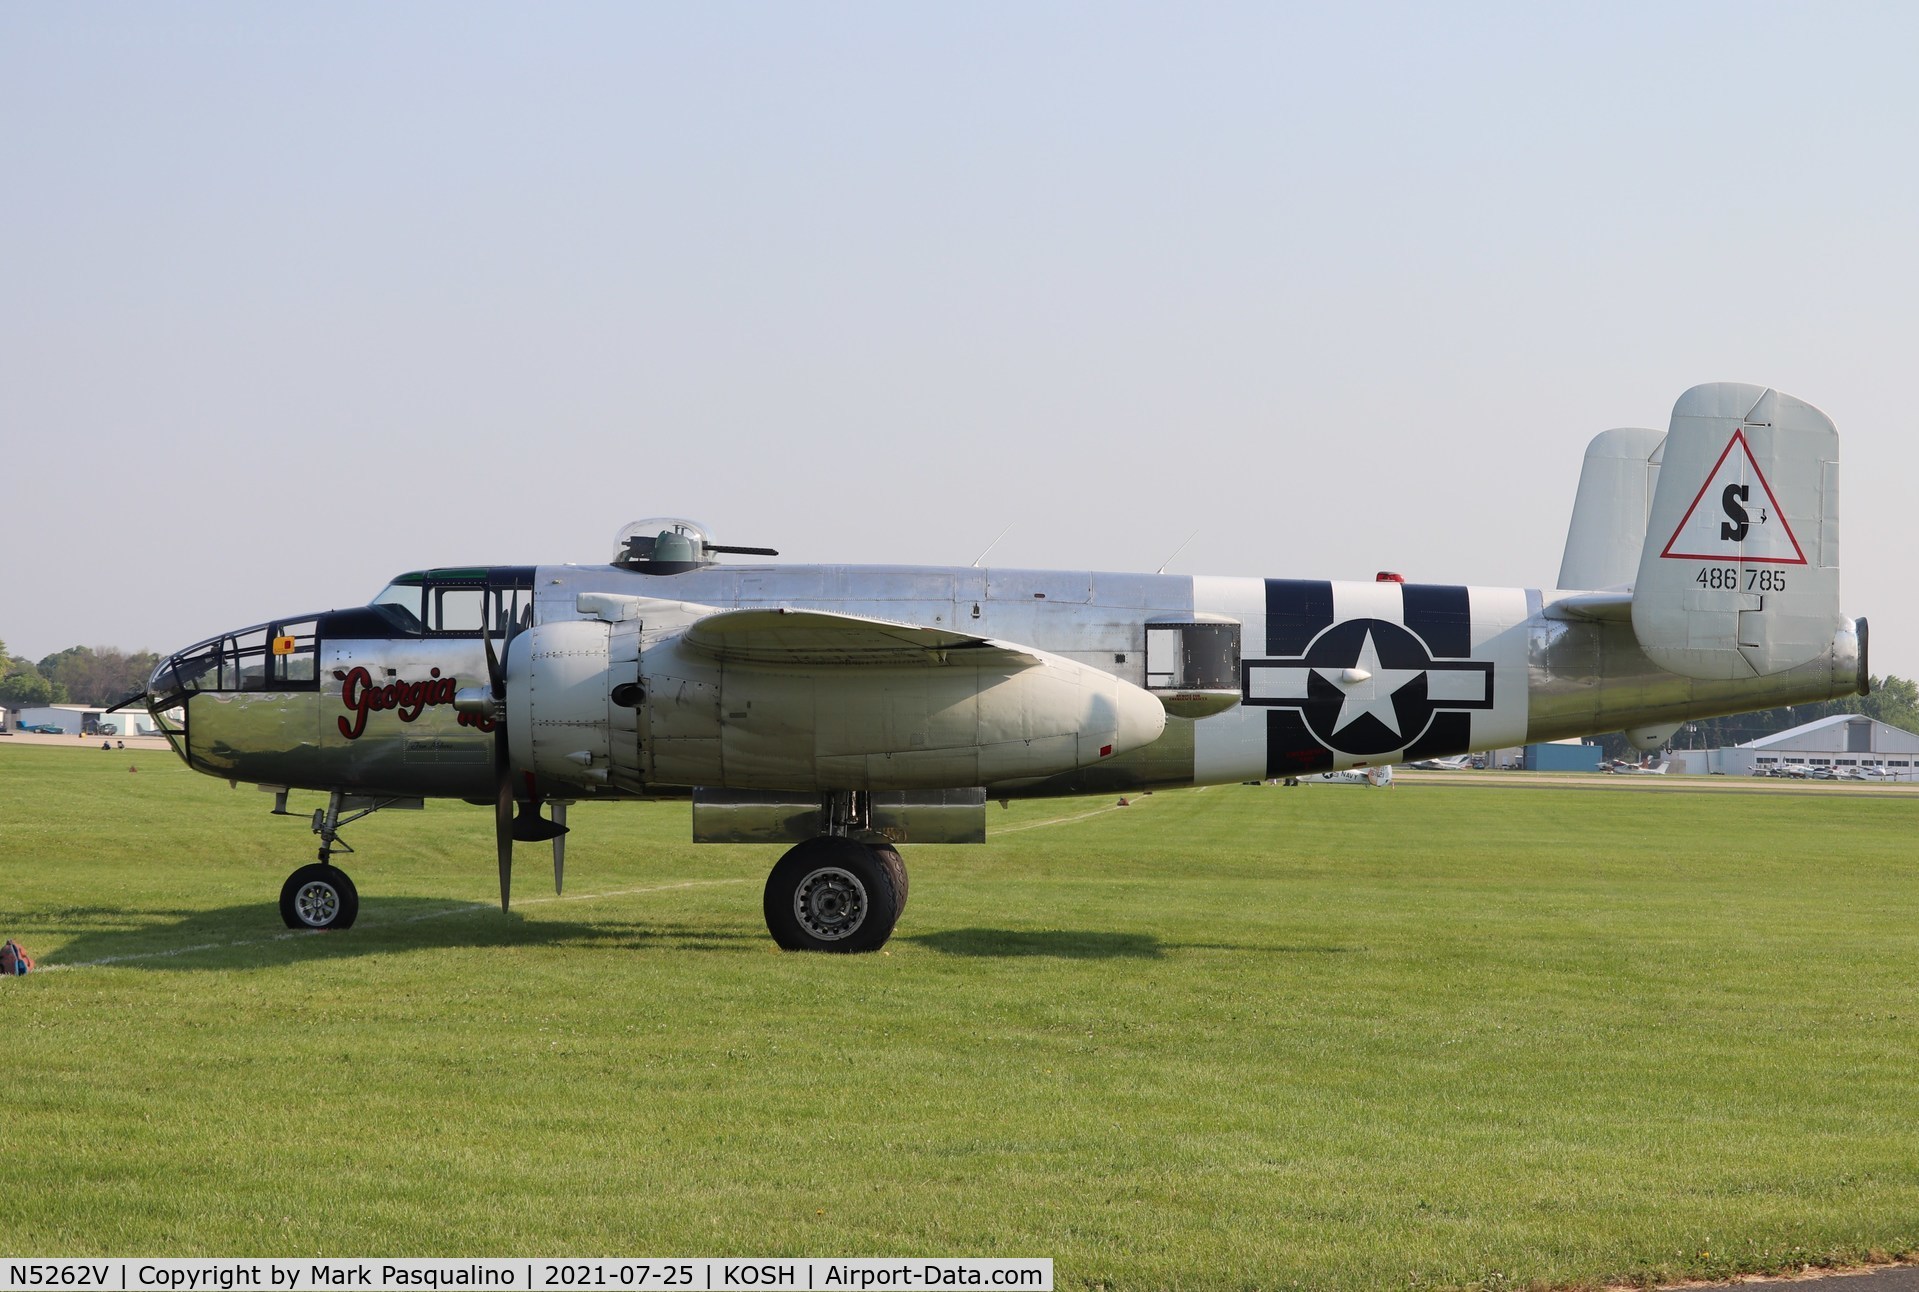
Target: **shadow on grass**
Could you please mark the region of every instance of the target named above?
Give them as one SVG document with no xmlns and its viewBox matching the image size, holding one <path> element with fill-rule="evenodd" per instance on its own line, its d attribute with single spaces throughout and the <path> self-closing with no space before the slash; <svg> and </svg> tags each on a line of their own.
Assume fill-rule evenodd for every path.
<svg viewBox="0 0 1919 1292">
<path fill-rule="evenodd" d="M 1071 930 L 1022 931 L 985 928 L 963 928 L 914 935 L 904 940 L 950 955 L 999 958 L 1010 957 L 1043 956 L 1071 959 L 1158 959 L 1166 953 L 1158 938 L 1148 934 Z"/>
<path fill-rule="evenodd" d="M 489 904 L 449 904 L 443 899 L 391 897 L 364 900 L 354 928 L 325 932 L 285 929 L 276 903 L 259 903 L 196 911 L 99 911 L 55 956 L 41 958 L 44 968 L 124 967 L 163 970 L 221 970 L 452 948 L 525 948 L 585 946 L 627 950 L 727 950 L 764 941 L 757 935 L 721 928 L 669 923 L 649 924 L 602 918 L 589 924 L 504 913 Z"/>
<path fill-rule="evenodd" d="M 987 928 L 965 928 L 913 935 L 900 939 L 949 955 L 988 958 L 1049 957 L 1068 959 L 1159 959 L 1174 951 L 1216 951 L 1294 955 L 1337 955 L 1362 953 L 1365 947 L 1338 945 L 1269 945 L 1198 942 L 1165 942 L 1151 934 L 1074 930 L 1019 931 Z"/>
</svg>

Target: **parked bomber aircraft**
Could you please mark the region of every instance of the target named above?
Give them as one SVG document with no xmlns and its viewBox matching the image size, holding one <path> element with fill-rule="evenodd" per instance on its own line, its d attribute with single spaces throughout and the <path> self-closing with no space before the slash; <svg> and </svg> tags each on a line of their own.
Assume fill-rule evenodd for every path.
<svg viewBox="0 0 1919 1292">
<path fill-rule="evenodd" d="M 1817 408 L 1756 385 L 1697 386 L 1677 401 L 1669 431 L 1608 430 L 1589 447 L 1557 590 L 1007 569 L 721 563 L 717 557 L 778 554 L 717 544 L 695 523 L 663 519 L 627 526 L 608 565 L 439 568 L 400 576 L 366 605 L 226 632 L 167 658 L 141 698 L 190 767 L 274 789 L 280 814 L 291 790 L 324 792 L 317 861 L 292 872 L 280 896 L 288 926 L 343 929 L 355 920 L 355 886 L 333 862 L 343 826 L 371 812 L 440 797 L 495 805 L 501 904 L 507 906 L 513 842 L 552 840 L 556 887 L 561 884 L 567 805 L 609 799 L 690 799 L 696 841 L 789 843 L 763 890 L 766 924 L 782 948 L 864 952 L 886 942 L 907 899 L 900 843 L 983 840 L 987 801 L 1315 775 L 1623 729 L 1656 746 L 1682 721 L 1864 691 L 1867 625 L 1839 614 L 1836 430 Z"/>
</svg>

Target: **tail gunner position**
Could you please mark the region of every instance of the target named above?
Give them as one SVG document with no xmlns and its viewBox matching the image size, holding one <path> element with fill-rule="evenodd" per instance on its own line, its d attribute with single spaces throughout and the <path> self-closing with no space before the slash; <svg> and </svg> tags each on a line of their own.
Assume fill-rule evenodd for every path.
<svg viewBox="0 0 1919 1292">
<path fill-rule="evenodd" d="M 343 826 L 374 811 L 444 798 L 494 804 L 502 908 L 507 906 L 514 842 L 551 842 L 556 888 L 561 885 L 568 805 L 601 799 L 691 799 L 695 841 L 791 844 L 768 876 L 763 907 L 772 937 L 784 948 L 865 952 L 885 943 L 906 903 L 907 877 L 897 844 L 982 842 L 986 800 L 1223 783 L 1367 767 L 1621 729 L 1650 749 L 1687 720 L 1864 692 L 1867 625 L 1839 613 L 1836 430 L 1816 408 L 1760 386 L 1700 385 L 1679 399 L 1668 431 L 1608 430 L 1589 446 L 1557 590 L 971 568 L 718 563 L 777 552 L 717 545 L 696 523 L 669 518 L 627 526 L 608 565 L 444 568 L 401 575 L 366 606 L 281 620 L 212 637 L 163 661 L 142 698 L 180 756 L 197 771 L 272 788 L 281 814 L 293 789 L 327 794 L 313 821 L 319 857 L 286 880 L 280 906 L 290 928 L 348 928 L 358 910 L 355 886 L 334 863 Z"/>
</svg>

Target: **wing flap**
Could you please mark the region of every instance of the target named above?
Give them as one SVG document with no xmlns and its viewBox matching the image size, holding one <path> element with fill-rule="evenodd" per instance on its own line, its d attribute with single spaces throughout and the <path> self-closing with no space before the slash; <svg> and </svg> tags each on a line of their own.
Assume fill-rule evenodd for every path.
<svg viewBox="0 0 1919 1292">
<path fill-rule="evenodd" d="M 1038 665 L 1042 660 L 1027 648 L 956 631 L 831 612 L 770 607 L 719 612 L 702 618 L 688 628 L 682 639 L 689 648 L 723 662 L 800 666 L 937 666 L 961 662 L 1019 669 Z"/>
</svg>

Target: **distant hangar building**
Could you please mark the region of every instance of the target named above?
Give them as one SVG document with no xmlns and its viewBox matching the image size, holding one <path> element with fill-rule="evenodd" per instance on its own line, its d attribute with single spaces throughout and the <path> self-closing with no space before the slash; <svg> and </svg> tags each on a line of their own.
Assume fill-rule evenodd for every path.
<svg viewBox="0 0 1919 1292">
<path fill-rule="evenodd" d="M 1919 735 L 1862 715 L 1838 714 L 1733 747 L 1701 751 L 1673 751 L 1674 771 L 1752 775 L 1783 765 L 1829 766 L 1839 771 L 1877 766 L 1900 781 L 1919 779 Z"/>
</svg>

